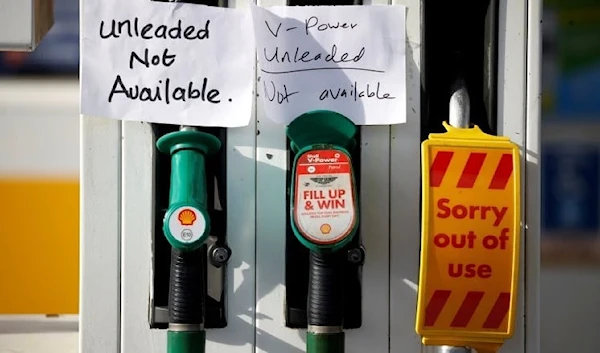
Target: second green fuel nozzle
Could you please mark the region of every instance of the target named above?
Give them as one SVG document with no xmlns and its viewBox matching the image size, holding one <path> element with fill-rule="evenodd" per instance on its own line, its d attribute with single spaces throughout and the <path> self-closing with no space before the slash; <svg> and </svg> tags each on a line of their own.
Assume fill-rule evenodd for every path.
<svg viewBox="0 0 600 353">
<path fill-rule="evenodd" d="M 359 222 L 358 198 L 353 166 L 350 151 L 356 147 L 357 126 L 343 115 L 329 111 L 320 110 L 303 114 L 291 122 L 287 129 L 287 134 L 291 141 L 291 148 L 296 154 L 293 166 L 293 176 L 291 184 L 291 209 L 292 228 L 297 239 L 310 250 L 309 271 L 309 286 L 307 310 L 307 353 L 344 353 L 343 308 L 343 282 L 342 268 L 344 259 L 337 250 L 341 249 L 351 241 L 356 233 Z"/>
<path fill-rule="evenodd" d="M 163 221 L 163 230 L 168 242 L 172 245 L 169 300 L 169 327 L 167 335 L 167 353 L 203 353 L 205 348 L 205 299 L 206 287 L 204 279 L 204 265 L 201 251 L 210 233 L 210 220 L 207 209 L 207 196 L 205 156 L 216 153 L 221 147 L 220 140 L 213 135 L 201 132 L 192 127 L 183 127 L 178 131 L 163 135 L 157 142 L 158 151 L 171 154 L 171 171 L 169 205 Z"/>
</svg>

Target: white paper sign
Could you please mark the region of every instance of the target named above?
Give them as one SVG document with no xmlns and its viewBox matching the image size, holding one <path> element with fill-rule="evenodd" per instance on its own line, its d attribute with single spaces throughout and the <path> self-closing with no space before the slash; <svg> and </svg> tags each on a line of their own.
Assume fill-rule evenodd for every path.
<svg viewBox="0 0 600 353">
<path fill-rule="evenodd" d="M 143 121 L 184 125 L 236 127 L 248 125 L 251 116 L 255 70 L 255 44 L 251 29 L 252 21 L 250 12 L 236 9 L 230 9 L 191 4 L 154 2 L 149 0 L 84 0 L 82 47 L 81 114 L 125 120 Z"/>
<path fill-rule="evenodd" d="M 257 46 L 260 79 L 257 90 L 261 97 L 268 117 L 280 123 L 287 124 L 300 115 L 310 110 L 323 109 L 335 111 L 346 116 L 359 125 L 380 125 L 402 123 L 406 121 L 405 45 L 405 6 L 333 6 L 263 7 L 251 6 Z"/>
</svg>

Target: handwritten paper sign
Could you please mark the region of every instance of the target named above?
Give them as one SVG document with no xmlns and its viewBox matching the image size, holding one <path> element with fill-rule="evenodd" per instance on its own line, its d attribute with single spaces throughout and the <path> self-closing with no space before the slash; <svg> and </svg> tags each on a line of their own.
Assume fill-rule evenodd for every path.
<svg viewBox="0 0 600 353">
<path fill-rule="evenodd" d="M 406 121 L 405 54 L 405 6 L 331 6 L 275 7 L 264 8 L 252 5 L 251 9 L 256 39 L 260 78 L 257 90 L 262 97 L 267 116 L 280 123 L 287 124 L 300 115 L 310 110 L 321 109 L 333 110 L 350 118 L 357 125 L 380 125 L 402 123 Z"/>
<path fill-rule="evenodd" d="M 251 14 L 247 11 L 191 4 L 154 2 L 147 0 L 128 1 L 86 0 L 83 17 L 81 105 L 82 114 L 116 119 L 199 126 L 212 126 L 235 127 L 248 125 L 251 115 L 254 80 L 255 51 L 254 36 L 248 30 L 252 27 Z"/>
</svg>

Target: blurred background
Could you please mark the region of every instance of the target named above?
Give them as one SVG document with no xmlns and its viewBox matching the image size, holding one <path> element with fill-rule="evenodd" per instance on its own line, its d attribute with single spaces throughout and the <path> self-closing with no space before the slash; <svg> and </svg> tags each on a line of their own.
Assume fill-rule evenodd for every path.
<svg viewBox="0 0 600 353">
<path fill-rule="evenodd" d="M 55 25 L 33 53 L 16 53 L 0 52 L 0 322 L 0 353 L 76 353 L 78 345 L 79 225 L 79 87 L 78 78 L 79 56 L 79 0 L 55 0 Z"/>
<path fill-rule="evenodd" d="M 77 352 L 79 212 L 79 95 L 78 71 L 79 55 L 79 0 L 55 0 L 56 24 L 34 53 L 0 53 L 0 200 L 0 353 Z M 541 348 L 542 353 L 600 353 L 600 190 L 600 0 L 546 0 L 544 5 L 543 42 L 542 205 Z"/>
<path fill-rule="evenodd" d="M 544 0 L 543 26 L 542 95 L 542 242 L 541 311 L 541 352 L 546 353 L 572 352 L 591 353 L 600 352 L 600 243 L 600 25 L 600 0 Z"/>
</svg>

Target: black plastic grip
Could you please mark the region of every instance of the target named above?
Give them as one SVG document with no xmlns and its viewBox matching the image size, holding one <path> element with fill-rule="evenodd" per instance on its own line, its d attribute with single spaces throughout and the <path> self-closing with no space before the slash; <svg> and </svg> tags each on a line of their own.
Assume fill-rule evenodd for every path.
<svg viewBox="0 0 600 353">
<path fill-rule="evenodd" d="M 342 295 L 343 289 L 343 275 L 340 261 L 337 253 L 322 253 L 311 251 L 309 263 L 309 275 L 308 298 L 307 313 L 308 325 L 317 326 L 343 326 L 343 300 Z"/>
<path fill-rule="evenodd" d="M 171 250 L 170 286 L 169 295 L 169 322 L 180 324 L 200 324 L 204 323 L 205 308 L 205 293 L 203 259 L 201 251 L 205 248 L 203 247 L 195 251 L 182 251 L 175 249 Z"/>
</svg>

